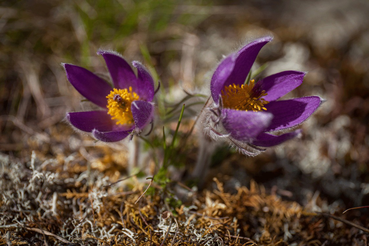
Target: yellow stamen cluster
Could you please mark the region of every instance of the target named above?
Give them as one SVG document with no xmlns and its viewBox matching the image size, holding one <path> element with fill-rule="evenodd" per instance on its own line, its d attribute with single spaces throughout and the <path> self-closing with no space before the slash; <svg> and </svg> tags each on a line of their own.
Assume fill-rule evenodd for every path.
<svg viewBox="0 0 369 246">
<path fill-rule="evenodd" d="M 249 84 L 237 85 L 233 84 L 225 87 L 222 93 L 223 107 L 237 110 L 252 111 L 256 111 L 267 110 L 264 106 L 265 104 L 270 103 L 261 97 L 268 95 L 263 91 L 259 92 L 255 92 L 252 90 L 255 84 L 254 80 L 251 80 Z"/>
<path fill-rule="evenodd" d="M 116 124 L 127 125 L 133 124 L 134 123 L 133 116 L 131 110 L 131 105 L 133 101 L 138 100 L 139 100 L 139 96 L 134 92 L 132 91 L 132 87 L 129 87 L 129 90 L 125 89 L 118 89 L 114 88 L 106 98 L 109 100 L 107 102 L 108 114 L 112 116 L 112 120 L 116 120 Z"/>
</svg>

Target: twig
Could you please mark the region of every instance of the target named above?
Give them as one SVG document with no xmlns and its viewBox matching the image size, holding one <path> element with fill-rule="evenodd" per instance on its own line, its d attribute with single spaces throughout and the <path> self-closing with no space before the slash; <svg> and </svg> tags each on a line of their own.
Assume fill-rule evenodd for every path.
<svg viewBox="0 0 369 246">
<path fill-rule="evenodd" d="M 176 231 L 174 236 L 171 242 L 171 245 L 174 245 L 175 241 L 175 239 L 179 230 L 179 225 L 177 221 L 173 215 L 173 218 L 176 224 Z"/>
<path fill-rule="evenodd" d="M 146 180 L 149 179 L 151 179 L 149 184 L 147 188 L 145 190 L 136 201 L 134 204 L 136 204 L 142 197 L 147 191 L 150 187 L 153 181 L 154 177 L 148 177 L 150 178 L 146 178 Z"/>
<path fill-rule="evenodd" d="M 365 208 L 369 208 L 369 206 L 361 206 L 357 207 L 353 207 L 345 210 L 345 212 L 344 210 L 342 214 L 344 214 L 349 211 L 359 209 Z"/>
<path fill-rule="evenodd" d="M 224 242 L 222 238 L 219 236 L 218 237 L 220 240 L 222 244 L 222 246 L 224 246 Z"/>
<path fill-rule="evenodd" d="M 140 210 L 141 209 L 138 210 L 141 217 L 146 226 L 149 227 L 149 225 L 148 224 L 144 218 Z M 149 238 L 150 242 L 150 245 L 152 245 L 152 233 L 150 228 L 149 228 L 150 234 L 150 240 Z"/>
<path fill-rule="evenodd" d="M 46 240 L 46 236 L 43 230 L 41 229 L 40 229 L 42 233 L 44 238 L 44 242 L 45 246 L 49 246 Z"/>
<path fill-rule="evenodd" d="M 140 216 L 147 227 L 148 226 L 149 226 L 145 219 L 144 218 L 139 208 L 138 212 L 139 211 Z"/>
<path fill-rule="evenodd" d="M 42 234 L 49 236 L 55 237 L 57 239 L 62 242 L 67 244 L 71 244 L 72 243 L 67 240 L 50 232 L 40 229 L 37 228 L 25 227 L 25 229 L 36 232 Z"/>
<path fill-rule="evenodd" d="M 10 236 L 10 232 L 8 231 L 6 234 L 6 240 L 7 246 L 11 246 Z"/>
<path fill-rule="evenodd" d="M 255 242 L 251 239 L 247 237 L 242 237 L 238 235 L 239 236 L 229 235 L 228 234 L 229 237 L 234 238 L 247 240 L 256 245 L 257 245 L 256 242 Z"/>
<path fill-rule="evenodd" d="M 125 227 L 125 223 L 123 217 L 123 208 L 124 202 L 122 202 L 120 208 L 120 215 L 119 213 L 123 226 L 124 229 Z"/>
<path fill-rule="evenodd" d="M 118 192 L 114 194 L 110 194 L 105 197 L 114 197 L 125 196 L 133 194 L 138 193 L 138 191 L 127 191 L 125 192 Z"/>
<path fill-rule="evenodd" d="M 173 223 L 174 222 L 171 222 L 168 229 L 165 237 L 163 241 L 160 246 L 163 246 L 165 241 L 166 241 L 167 238 L 169 234 L 171 227 Z"/>
<path fill-rule="evenodd" d="M 188 211 L 188 213 L 198 215 L 196 216 L 201 216 L 205 218 L 216 220 L 229 219 L 229 217 L 221 217 L 217 218 L 201 214 L 201 213 L 190 211 Z"/>
<path fill-rule="evenodd" d="M 347 224 L 356 228 L 365 232 L 369 234 L 369 229 L 366 228 L 349 221 L 333 215 L 326 213 L 317 213 L 323 216 L 331 218 Z"/>
<path fill-rule="evenodd" d="M 12 228 L 17 227 L 17 224 L 12 224 L 8 225 L 0 225 L 0 228 Z"/>
<path fill-rule="evenodd" d="M 107 242 L 103 240 L 88 234 L 86 234 L 85 237 L 87 238 L 91 238 L 95 240 L 103 243 L 103 245 L 108 245 L 108 242 Z"/>
<path fill-rule="evenodd" d="M 191 192 L 193 192 L 193 190 L 184 184 L 179 181 L 177 181 L 177 184 L 183 188 Z"/>
<path fill-rule="evenodd" d="M 137 225 L 134 221 L 132 217 L 129 217 L 129 220 L 134 227 L 138 230 L 141 230 L 140 226 Z"/>
<path fill-rule="evenodd" d="M 139 174 L 137 173 L 132 175 L 131 175 L 124 178 L 120 179 L 117 181 L 107 185 L 103 186 L 104 188 L 112 186 L 118 183 L 128 179 L 137 175 Z"/>
<path fill-rule="evenodd" d="M 93 223 L 94 227 L 96 225 L 95 216 L 93 204 L 92 198 L 90 196 L 89 200 L 91 204 L 91 208 L 93 219 L 93 221 L 94 225 Z"/>
</svg>

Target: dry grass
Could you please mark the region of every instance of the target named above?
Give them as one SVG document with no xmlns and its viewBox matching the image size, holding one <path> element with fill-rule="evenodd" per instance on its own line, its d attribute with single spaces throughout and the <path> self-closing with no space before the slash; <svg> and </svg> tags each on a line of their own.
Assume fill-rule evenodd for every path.
<svg viewBox="0 0 369 246">
<path fill-rule="evenodd" d="M 316 196 L 311 198 L 309 203 L 305 208 L 295 202 L 283 200 L 275 190 L 270 193 L 252 181 L 249 187 L 241 186 L 233 193 L 226 192 L 221 182 L 214 177 L 214 189 L 200 192 L 175 183 L 164 189 L 149 181 L 143 182 L 134 177 L 115 183 L 117 179 L 112 171 L 115 167 L 103 171 L 93 168 L 89 171 L 86 167 L 89 161 L 84 160 L 82 154 L 76 153 L 68 157 L 60 157 L 59 160 L 46 158 L 34 152 L 27 163 L 14 160 L 5 155 L 1 155 L 2 173 L 0 188 L 2 190 L 0 231 L 3 236 L 1 245 L 19 245 L 36 244 L 59 245 L 63 244 L 74 245 L 289 245 L 294 242 L 304 245 L 322 245 L 325 241 L 346 242 L 353 240 L 361 243 L 365 238 L 362 230 L 358 229 L 354 221 L 345 221 L 341 215 L 341 222 L 326 214 L 317 213 L 311 211 L 328 210 L 334 209 L 334 205 L 329 206 Z M 170 200 L 177 199 L 171 188 L 187 195 L 186 204 L 174 205 Z M 102 147 L 96 147 L 89 152 L 92 154 L 100 150 L 105 151 L 105 156 L 94 160 L 105 162 L 113 152 L 108 152 Z M 150 190 L 144 194 L 145 190 L 151 184 Z M 115 164 L 111 159 L 107 163 Z"/>
</svg>

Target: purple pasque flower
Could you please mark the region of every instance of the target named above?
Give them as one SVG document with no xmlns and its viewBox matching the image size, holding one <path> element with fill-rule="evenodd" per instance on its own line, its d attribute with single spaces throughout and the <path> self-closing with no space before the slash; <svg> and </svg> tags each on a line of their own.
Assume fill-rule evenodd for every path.
<svg viewBox="0 0 369 246">
<path fill-rule="evenodd" d="M 250 156 L 254 156 L 265 150 L 265 147 L 275 146 L 299 135 L 302 131 L 296 130 L 281 134 L 280 133 L 294 128 L 304 121 L 319 107 L 322 102 L 321 98 L 317 96 L 304 97 L 277 101 L 280 98 L 297 87 L 302 83 L 305 73 L 296 71 L 285 71 L 267 77 L 255 83 L 254 80 L 245 82 L 252 66 L 259 52 L 263 46 L 273 39 L 268 36 L 253 41 L 227 57 L 219 64 L 214 73 L 211 82 L 211 93 L 213 101 L 205 110 L 203 121 L 205 126 L 204 130 L 212 139 L 223 138 L 242 153 Z"/>
<path fill-rule="evenodd" d="M 145 67 L 139 62 L 133 60 L 132 65 L 137 68 L 137 76 L 129 65 L 122 56 L 114 52 L 101 50 L 96 53 L 102 55 L 107 65 L 114 88 L 102 78 L 82 67 L 70 64 L 63 64 L 69 81 L 81 95 L 101 108 L 100 110 L 67 113 L 66 118 L 73 127 L 82 131 L 91 133 L 94 138 L 106 142 L 114 142 L 122 140 L 132 133 L 139 134 L 146 125 L 152 122 L 154 106 L 152 102 L 155 93 L 153 79 Z"/>
</svg>

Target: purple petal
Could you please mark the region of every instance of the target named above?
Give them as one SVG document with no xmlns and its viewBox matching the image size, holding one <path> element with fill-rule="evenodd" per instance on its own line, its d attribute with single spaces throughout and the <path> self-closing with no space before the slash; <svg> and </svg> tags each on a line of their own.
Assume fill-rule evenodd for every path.
<svg viewBox="0 0 369 246">
<path fill-rule="evenodd" d="M 320 97 L 316 96 L 311 96 L 309 97 L 305 97 L 287 100 L 279 101 L 273 101 L 265 105 L 267 112 L 271 113 L 274 117 L 270 125 L 265 131 L 274 131 L 289 128 L 296 126 L 300 124 L 308 118 L 320 105 L 322 101 Z"/>
<path fill-rule="evenodd" d="M 71 112 L 66 114 L 67 119 L 73 126 L 82 131 L 88 132 L 92 132 L 93 129 L 97 129 L 101 131 L 111 131 L 114 123 L 112 122 L 111 118 L 112 117 L 107 114 L 107 111 L 85 111 L 81 112 Z"/>
<path fill-rule="evenodd" d="M 240 50 L 237 52 L 237 56 L 233 70 L 231 74 L 228 78 L 224 86 L 227 86 L 233 84 L 240 85 L 244 83 L 249 72 L 259 52 L 263 46 L 272 40 L 272 37 L 268 36 L 261 38 L 257 39 L 246 45 Z"/>
<path fill-rule="evenodd" d="M 84 68 L 70 64 L 63 64 L 67 75 L 67 77 L 70 82 L 76 89 L 80 94 L 90 101 L 99 106 L 106 109 L 107 101 L 106 97 L 112 89 L 110 85 L 104 80 L 88 70 Z"/>
<path fill-rule="evenodd" d="M 132 131 L 133 130 L 125 131 L 119 131 L 115 130 L 115 131 L 102 132 L 96 129 L 95 128 L 92 132 L 92 135 L 98 140 L 105 142 L 116 142 L 121 140 L 127 137 Z"/>
<path fill-rule="evenodd" d="M 141 100 L 150 101 L 152 101 L 154 96 L 154 90 L 155 92 L 154 86 L 154 82 L 152 77 L 145 67 L 139 62 L 138 61 L 134 61 L 132 62 L 133 66 L 137 68 L 138 79 L 137 84 L 137 93 L 140 97 Z"/>
<path fill-rule="evenodd" d="M 138 129 L 143 129 L 152 119 L 153 118 L 153 114 L 154 106 L 150 103 L 143 101 L 137 100 L 132 103 L 131 108 L 132 113 L 136 127 L 140 128 Z"/>
<path fill-rule="evenodd" d="M 297 130 L 295 131 L 278 136 L 273 135 L 265 133 L 261 133 L 253 142 L 254 145 L 264 147 L 271 147 L 277 145 L 278 145 L 284 142 L 300 135 L 301 134 L 301 130 Z"/>
<path fill-rule="evenodd" d="M 261 91 L 266 90 L 264 91 L 268 94 L 262 98 L 265 100 L 270 102 L 276 100 L 281 97 L 285 95 L 289 92 L 300 86 L 306 73 L 297 71 L 285 71 L 267 77 L 257 82 L 253 90 L 256 91 Z"/>
<path fill-rule="evenodd" d="M 269 113 L 264 112 L 242 111 L 235 110 L 231 109 L 223 109 L 222 113 L 225 117 L 222 122 L 224 127 L 231 135 L 235 139 L 241 141 L 251 142 L 251 141 L 268 127 L 271 121 L 272 121 L 273 115 Z"/>
<path fill-rule="evenodd" d="M 231 55 L 227 57 L 219 64 L 212 77 L 210 86 L 211 88 L 211 92 L 213 99 L 216 104 L 218 104 L 219 99 L 221 92 L 224 88 L 224 84 L 227 80 L 233 70 L 235 63 L 235 54 L 231 54 Z"/>
<path fill-rule="evenodd" d="M 115 88 L 121 89 L 125 89 L 131 87 L 132 87 L 133 91 L 137 91 L 137 80 L 136 76 L 134 72 L 128 63 L 119 54 L 109 51 L 105 51 L 101 50 L 97 52 L 97 54 L 102 55 L 105 60 Z"/>
</svg>

